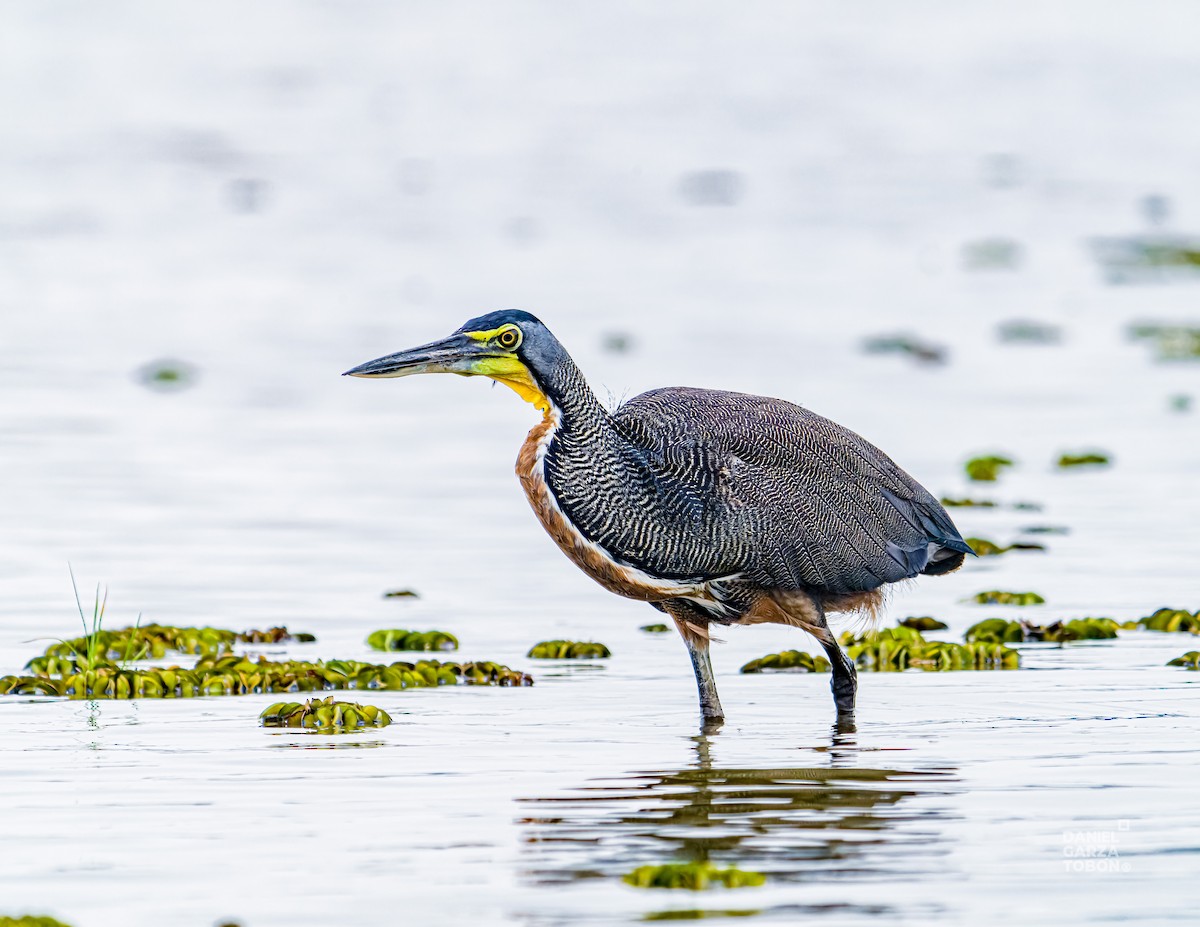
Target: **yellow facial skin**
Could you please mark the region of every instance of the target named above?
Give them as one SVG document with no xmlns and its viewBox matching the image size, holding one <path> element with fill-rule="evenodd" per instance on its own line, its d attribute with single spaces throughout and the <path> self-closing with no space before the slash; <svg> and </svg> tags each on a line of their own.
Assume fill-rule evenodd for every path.
<svg viewBox="0 0 1200 927">
<path fill-rule="evenodd" d="M 486 376 L 511 388 L 523 399 L 533 405 L 545 414 L 549 413 L 551 404 L 548 398 L 537 385 L 528 369 L 518 357 L 511 353 L 498 356 L 480 358 L 471 364 L 471 374 Z M 520 329 L 512 325 L 505 325 L 497 329 L 485 332 L 464 332 L 467 337 L 480 342 L 492 342 L 503 350 L 510 350 L 498 340 L 503 332 L 514 330 L 520 339 Z M 519 346 L 519 340 L 510 347 Z"/>
</svg>

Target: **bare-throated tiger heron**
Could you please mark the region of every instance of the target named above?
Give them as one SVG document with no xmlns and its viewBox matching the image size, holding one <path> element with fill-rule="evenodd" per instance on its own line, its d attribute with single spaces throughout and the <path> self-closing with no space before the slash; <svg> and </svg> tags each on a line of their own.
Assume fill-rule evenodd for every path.
<svg viewBox="0 0 1200 927">
<path fill-rule="evenodd" d="M 610 591 L 649 603 L 672 617 L 690 652 L 705 722 L 723 719 L 709 656 L 709 625 L 777 623 L 800 627 L 817 638 L 832 662 L 832 691 L 840 717 L 853 713 L 857 686 L 855 669 L 826 623 L 827 612 L 879 609 L 884 586 L 923 573 L 937 575 L 956 569 L 971 551 L 938 501 L 880 450 L 851 431 L 790 402 L 753 395 L 684 387 L 650 390 L 609 411 L 598 400 L 566 350 L 536 317 L 521 311 L 497 311 L 472 320 L 445 339 L 373 360 L 347 371 L 347 375 L 378 378 L 437 372 L 484 376 L 506 384 L 541 411 L 544 419 L 528 433 L 515 468 L 530 504 L 545 529 L 574 564 Z"/>
</svg>

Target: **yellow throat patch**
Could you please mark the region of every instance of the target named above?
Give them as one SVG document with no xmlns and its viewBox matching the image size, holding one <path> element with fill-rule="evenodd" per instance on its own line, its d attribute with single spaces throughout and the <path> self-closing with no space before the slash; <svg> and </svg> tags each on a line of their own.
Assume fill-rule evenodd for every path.
<svg viewBox="0 0 1200 927">
<path fill-rule="evenodd" d="M 479 358 L 473 365 L 473 373 L 488 377 L 507 386 L 513 390 L 523 399 L 533 405 L 545 414 L 549 413 L 551 406 L 550 400 L 537 385 L 527 367 L 515 356 Z"/>
</svg>

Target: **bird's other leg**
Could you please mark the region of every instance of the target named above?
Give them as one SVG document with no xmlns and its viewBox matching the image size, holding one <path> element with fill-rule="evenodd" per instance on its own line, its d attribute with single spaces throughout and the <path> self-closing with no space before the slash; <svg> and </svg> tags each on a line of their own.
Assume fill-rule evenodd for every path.
<svg viewBox="0 0 1200 927">
<path fill-rule="evenodd" d="M 842 649 L 836 637 L 828 626 L 824 611 L 819 602 L 815 602 L 817 614 L 810 631 L 817 639 L 829 658 L 832 669 L 831 687 L 840 722 L 843 718 L 851 720 L 855 709 L 857 686 L 857 674 L 855 664 Z"/>
<path fill-rule="evenodd" d="M 696 678 L 703 723 L 706 730 L 720 726 L 724 720 L 724 714 L 719 700 L 709 652 L 710 644 L 707 619 L 684 602 L 670 601 L 662 604 L 662 608 L 671 616 L 687 647 Z"/>
<path fill-rule="evenodd" d="M 831 686 L 838 715 L 838 721 L 852 723 L 856 697 L 857 677 L 855 665 L 843 651 L 827 622 L 824 607 L 818 597 L 804 590 L 777 591 L 758 601 L 750 614 L 749 623 L 760 621 L 785 624 L 801 628 L 817 639 L 829 658 L 832 670 Z"/>
</svg>

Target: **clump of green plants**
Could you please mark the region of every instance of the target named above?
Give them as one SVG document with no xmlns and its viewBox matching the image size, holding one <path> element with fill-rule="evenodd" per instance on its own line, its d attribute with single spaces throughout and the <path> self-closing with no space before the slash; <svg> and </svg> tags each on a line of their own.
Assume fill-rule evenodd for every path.
<svg viewBox="0 0 1200 927">
<path fill-rule="evenodd" d="M 1020 606 L 1039 605 L 1045 603 L 1045 599 L 1037 593 L 1031 592 L 1017 592 L 994 590 L 990 590 L 978 593 L 972 597 L 972 601 L 981 604 L 1012 605 Z"/>
<path fill-rule="evenodd" d="M 1132 339 L 1149 343 L 1154 349 L 1158 360 L 1168 361 L 1200 359 L 1200 326 L 1184 324 L 1170 324 L 1143 322 L 1130 326 L 1128 332 Z M 1195 255 L 1200 252 L 1189 252 Z"/>
<path fill-rule="evenodd" d="M 386 629 L 373 632 L 367 638 L 366 642 L 371 648 L 383 651 L 456 651 L 460 644 L 455 636 L 447 632 L 435 630 L 422 632 L 399 629 Z"/>
<path fill-rule="evenodd" d="M 294 642 L 299 643 L 314 643 L 317 639 L 313 634 L 304 632 L 290 632 L 286 626 L 278 626 L 263 630 L 254 629 L 237 633 L 236 642 L 251 644 L 274 644 Z"/>
<path fill-rule="evenodd" d="M 316 730 L 327 733 L 341 733 L 367 727 L 381 728 L 391 724 L 391 717 L 383 710 L 371 705 L 336 701 L 332 695 L 324 699 L 312 699 L 302 703 L 276 703 L 265 709 L 260 716 L 260 723 L 267 727 L 300 728 Z"/>
<path fill-rule="evenodd" d="M 919 631 L 901 626 L 857 636 L 848 632 L 842 636 L 841 641 L 848 655 L 860 669 L 871 671 L 903 671 L 909 669 L 917 669 L 933 671 L 1015 669 L 1019 667 L 1019 656 L 1016 651 L 997 643 L 972 643 L 962 644 L 926 640 Z"/>
<path fill-rule="evenodd" d="M 894 334 L 892 335 L 878 335 L 864 339 L 862 346 L 864 352 L 871 354 L 896 354 L 906 356 L 921 363 L 930 364 L 939 364 L 945 362 L 948 353 L 943 347 L 923 341 L 914 336 L 906 334 Z"/>
<path fill-rule="evenodd" d="M 430 660 L 376 664 L 348 660 L 276 662 L 236 655 L 202 657 L 191 670 L 174 666 L 135 670 L 107 666 L 66 675 L 7 676 L 0 678 L 0 695 L 49 695 L 79 699 L 178 698 L 269 693 L 288 693 L 352 689 L 400 689 L 453 685 L 525 686 L 534 684 L 529 675 L 492 662 L 449 663 Z"/>
<path fill-rule="evenodd" d="M 1095 451 L 1075 454 L 1065 453 L 1059 456 L 1056 466 L 1060 469 L 1067 469 L 1081 467 L 1102 467 L 1111 465 L 1111 459 L 1109 455 L 1102 452 Z"/>
<path fill-rule="evenodd" d="M 944 630 L 948 629 L 948 625 L 941 621 L 930 616 L 924 616 L 912 617 L 910 616 L 898 622 L 899 625 L 920 632 L 940 630 Z"/>
<path fill-rule="evenodd" d="M 1136 625 L 1148 630 L 1167 632 L 1185 632 L 1195 634 L 1200 634 L 1200 609 L 1193 613 L 1183 609 L 1164 608 L 1157 609 L 1153 614 L 1137 620 Z"/>
<path fill-rule="evenodd" d="M 948 508 L 961 507 L 995 508 L 999 504 L 992 500 L 968 498 L 961 498 L 943 497 L 940 501 L 943 506 Z"/>
<path fill-rule="evenodd" d="M 1183 667 L 1192 670 L 1200 670 L 1200 651 L 1190 651 L 1181 656 L 1168 661 L 1168 666 L 1174 666 Z"/>
<path fill-rule="evenodd" d="M 764 884 L 767 878 L 761 873 L 740 870 L 735 868 L 720 869 L 710 862 L 692 862 L 642 866 L 624 876 L 622 881 L 639 888 L 686 889 L 696 891 L 704 890 L 720 885 L 726 888 L 756 887 Z"/>
<path fill-rule="evenodd" d="M 1031 542 L 1018 542 L 1005 546 L 1001 546 L 990 540 L 976 537 L 970 537 L 963 539 L 979 557 L 990 556 L 995 556 L 1009 552 L 1018 550 L 1045 551 L 1045 545 Z"/>
<path fill-rule="evenodd" d="M 529 659 L 602 659 L 611 657 L 611 651 L 605 645 L 595 642 L 579 642 L 560 640 L 539 642 L 531 648 L 527 655 Z"/>
<path fill-rule="evenodd" d="M 145 387 L 161 391 L 174 391 L 184 389 L 194 384 L 197 378 L 197 372 L 195 367 L 185 362 L 171 359 L 159 359 L 143 365 L 136 373 L 138 379 Z"/>
<path fill-rule="evenodd" d="M 976 623 L 965 631 L 965 640 L 969 642 L 998 643 L 1013 643 L 1041 641 L 1063 643 L 1073 641 L 1115 639 L 1120 626 L 1115 620 L 1108 618 L 1093 618 L 1073 619 L 1065 622 L 1059 621 L 1045 626 L 1023 621 L 1012 621 L 1000 618 L 992 618 Z"/>
<path fill-rule="evenodd" d="M 663 623 L 656 623 L 642 626 L 638 629 L 646 633 L 659 634 L 669 632 L 669 627 Z"/>
<path fill-rule="evenodd" d="M 769 654 L 751 661 L 742 666 L 740 672 L 746 674 L 770 672 L 825 673 L 831 670 L 830 662 L 823 657 L 795 650 Z"/>
<path fill-rule="evenodd" d="M 384 592 L 383 597 L 386 598 L 419 598 L 418 594 L 414 591 L 410 589 L 397 589 Z"/>
<path fill-rule="evenodd" d="M 967 270 L 980 271 L 1011 270 L 1018 266 L 1022 257 L 1022 247 L 1020 242 L 1011 239 L 997 237 L 980 239 L 964 243 L 962 251 L 963 261 Z"/>
<path fill-rule="evenodd" d="M 964 466 L 968 479 L 978 482 L 995 482 L 1002 470 L 1014 465 L 1014 460 L 1008 457 L 997 455 L 986 455 L 969 459 Z"/>
<path fill-rule="evenodd" d="M 52 917 L 44 916 L 23 915 L 15 917 L 5 916 L 0 916 L 0 927 L 68 927 L 70 926 Z"/>
<path fill-rule="evenodd" d="M 1002 342 L 1010 344 L 1045 345 L 1058 344 L 1062 339 L 1062 330 L 1058 327 L 1033 320 L 1015 319 L 998 324 L 996 331 L 998 339 Z"/>
<path fill-rule="evenodd" d="M 170 652 L 201 656 L 229 653 L 236 643 L 259 644 L 275 644 L 289 642 L 315 642 L 315 635 L 304 633 L 292 633 L 285 627 L 237 632 L 227 629 L 208 627 L 181 627 L 153 624 L 106 630 L 97 625 L 82 637 L 58 642 L 47 647 L 44 656 L 49 657 L 75 657 L 92 666 L 98 661 L 162 659 Z M 98 617 L 102 620 L 103 606 Z"/>
</svg>

